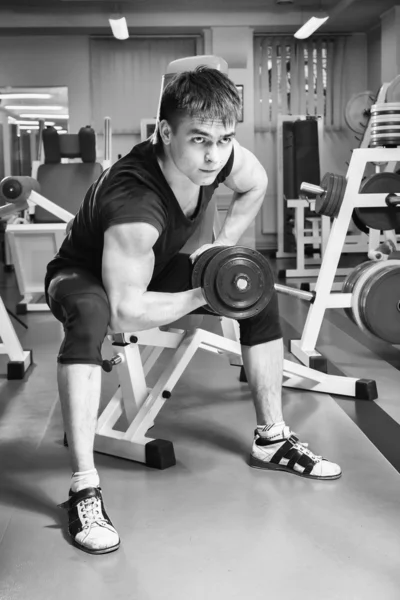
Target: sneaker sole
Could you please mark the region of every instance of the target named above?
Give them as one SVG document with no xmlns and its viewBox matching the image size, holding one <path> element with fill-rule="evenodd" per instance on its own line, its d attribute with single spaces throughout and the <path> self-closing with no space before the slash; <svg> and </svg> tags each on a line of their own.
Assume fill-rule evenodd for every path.
<svg viewBox="0 0 400 600">
<path fill-rule="evenodd" d="M 338 475 L 324 476 L 317 476 L 308 474 L 304 474 L 295 470 L 286 467 L 282 465 L 277 465 L 273 463 L 264 462 L 250 455 L 249 467 L 265 470 L 273 470 L 282 471 L 299 476 L 305 478 L 309 478 L 315 480 L 335 480 L 340 478 L 342 474 L 341 471 Z"/>
<path fill-rule="evenodd" d="M 74 546 L 83 551 L 90 554 L 98 555 L 110 553 L 116 551 L 120 546 L 120 542 L 116 545 L 109 548 L 94 550 L 91 549 L 82 545 L 78 542 L 77 542 L 73 539 L 72 538 L 72 542 Z"/>
</svg>

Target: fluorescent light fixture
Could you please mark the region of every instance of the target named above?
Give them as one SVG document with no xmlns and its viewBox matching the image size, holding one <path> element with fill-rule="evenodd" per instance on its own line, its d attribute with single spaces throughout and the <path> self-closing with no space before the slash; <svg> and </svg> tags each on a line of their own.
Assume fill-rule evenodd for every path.
<svg viewBox="0 0 400 600">
<path fill-rule="evenodd" d="M 116 19 L 109 18 L 109 21 L 111 28 L 114 37 L 120 40 L 124 40 L 129 38 L 129 34 L 126 20 L 125 16 L 120 18 L 114 18 Z"/>
<path fill-rule="evenodd" d="M 327 16 L 322 18 L 312 17 L 294 34 L 294 37 L 298 39 L 305 39 L 309 37 L 320 27 L 328 20 L 329 16 Z"/>
<path fill-rule="evenodd" d="M 51 94 L 43 93 L 0 93 L 0 99 L 47 99 L 51 98 Z"/>
<path fill-rule="evenodd" d="M 20 130 L 24 130 L 28 131 L 33 130 L 38 130 L 39 128 L 39 126 L 37 125 L 21 125 L 19 126 Z"/>
<path fill-rule="evenodd" d="M 45 105 L 41 106 L 29 105 L 5 105 L 5 108 L 12 110 L 61 110 L 65 107 L 62 106 L 52 105 L 45 106 Z"/>
<path fill-rule="evenodd" d="M 23 118 L 28 118 L 39 119 L 37 118 L 44 119 L 48 119 L 46 118 L 61 120 L 67 120 L 69 119 L 69 115 L 42 114 L 32 113 L 23 113 L 19 115 L 19 116 Z"/>
<path fill-rule="evenodd" d="M 31 120 L 33 121 L 25 120 L 16 120 L 14 122 L 20 125 L 39 125 L 39 121 L 37 120 Z M 52 121 L 45 121 L 45 125 L 48 126 L 54 126 L 56 122 Z"/>
</svg>

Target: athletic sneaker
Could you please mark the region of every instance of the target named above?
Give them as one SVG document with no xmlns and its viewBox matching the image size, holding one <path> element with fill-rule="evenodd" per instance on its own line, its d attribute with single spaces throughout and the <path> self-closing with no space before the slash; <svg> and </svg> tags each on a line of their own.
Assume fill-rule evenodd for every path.
<svg viewBox="0 0 400 600">
<path fill-rule="evenodd" d="M 297 475 L 313 479 L 328 480 L 338 479 L 342 473 L 341 469 L 338 465 L 312 453 L 308 448 L 308 444 L 299 442 L 299 438 L 294 433 L 290 431 L 289 427 L 284 427 L 283 439 L 271 441 L 261 436 L 258 430 L 255 430 L 255 436 L 251 452 L 250 461 L 250 466 L 255 468 L 264 469 L 285 471 Z"/>
<path fill-rule="evenodd" d="M 86 552 L 93 554 L 103 554 L 115 551 L 119 548 L 120 544 L 119 536 L 112 524 L 105 510 L 100 487 L 89 487 L 74 493 L 70 490 L 68 500 L 58 507 L 65 508 L 68 512 L 69 522 L 68 531 L 73 541 L 74 545 Z"/>
</svg>

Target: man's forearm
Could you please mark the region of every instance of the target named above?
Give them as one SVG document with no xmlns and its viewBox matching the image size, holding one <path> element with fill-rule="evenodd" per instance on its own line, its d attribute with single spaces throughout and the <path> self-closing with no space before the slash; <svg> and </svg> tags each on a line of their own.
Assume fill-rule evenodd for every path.
<svg viewBox="0 0 400 600">
<path fill-rule="evenodd" d="M 240 194 L 235 191 L 226 217 L 220 232 L 215 241 L 228 246 L 236 245 L 241 237 L 256 217 L 263 203 L 265 192 L 265 188 L 261 191 L 259 189 Z"/>
<path fill-rule="evenodd" d="M 169 324 L 175 321 L 206 304 L 201 288 L 175 293 L 151 292 L 146 292 L 141 296 L 140 306 L 134 306 L 136 301 L 127 299 L 116 312 L 116 316 L 111 318 L 110 327 L 115 332 L 141 331 Z M 136 310 L 131 310 L 133 306 Z"/>
</svg>

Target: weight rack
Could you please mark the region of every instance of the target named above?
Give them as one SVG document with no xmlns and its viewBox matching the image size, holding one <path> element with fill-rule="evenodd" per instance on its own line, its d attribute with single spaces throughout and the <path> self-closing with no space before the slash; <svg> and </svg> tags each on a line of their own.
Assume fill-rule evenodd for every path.
<svg viewBox="0 0 400 600">
<path fill-rule="evenodd" d="M 347 183 L 343 201 L 338 214 L 333 223 L 315 288 L 315 300 L 309 309 L 301 340 L 291 340 L 289 348 L 292 354 L 305 365 L 316 368 L 324 368 L 324 357 L 315 349 L 326 310 L 330 308 L 350 308 L 352 304 L 352 293 L 332 292 L 333 285 L 353 211 L 356 207 L 370 207 L 387 208 L 385 201 L 387 193 L 371 194 L 359 193 L 366 165 L 373 162 L 394 163 L 400 161 L 400 148 L 382 148 L 362 148 L 354 149 L 350 161 L 346 177 Z M 379 231 L 375 232 L 379 238 Z"/>
</svg>

